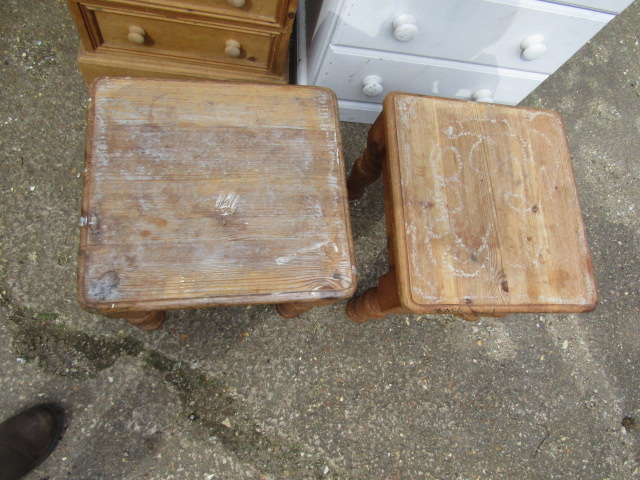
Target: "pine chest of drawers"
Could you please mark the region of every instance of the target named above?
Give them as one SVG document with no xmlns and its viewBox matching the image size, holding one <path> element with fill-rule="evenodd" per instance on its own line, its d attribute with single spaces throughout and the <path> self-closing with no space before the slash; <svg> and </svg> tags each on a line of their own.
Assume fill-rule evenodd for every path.
<svg viewBox="0 0 640 480">
<path fill-rule="evenodd" d="M 307 0 L 299 8 L 298 45 L 298 83 L 328 87 L 335 91 L 339 99 L 342 120 L 372 123 L 381 109 L 381 102 L 387 92 L 395 91 L 513 105 L 517 104 L 558 68 L 618 13 L 630 4 L 633 0 L 560 0 L 556 2 L 535 0 Z"/>
<path fill-rule="evenodd" d="M 288 47 L 298 0 L 66 0 L 82 38 L 77 64 L 88 83 L 98 76 L 139 76 L 169 78 L 198 78 L 275 83 L 288 83 Z"/>
</svg>

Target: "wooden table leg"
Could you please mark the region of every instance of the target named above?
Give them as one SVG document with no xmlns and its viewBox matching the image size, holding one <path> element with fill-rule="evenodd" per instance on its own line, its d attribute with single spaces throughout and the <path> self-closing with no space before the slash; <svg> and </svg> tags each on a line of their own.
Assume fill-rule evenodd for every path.
<svg viewBox="0 0 640 480">
<path fill-rule="evenodd" d="M 150 331 L 155 330 L 161 327 L 165 319 L 165 311 L 151 311 L 149 312 L 126 312 L 128 313 L 113 315 L 118 318 L 121 318 L 145 331 Z"/>
<path fill-rule="evenodd" d="M 336 302 L 336 300 L 321 300 L 313 302 L 298 302 L 284 303 L 276 304 L 275 307 L 278 314 L 284 318 L 291 319 L 296 317 L 303 313 L 307 312 L 316 306 L 323 306 L 330 305 Z"/>
<path fill-rule="evenodd" d="M 391 271 L 378 279 L 378 286 L 369 289 L 363 294 L 349 300 L 346 309 L 347 316 L 353 321 L 357 323 L 363 323 L 370 319 L 377 319 L 382 318 L 390 314 L 410 313 L 407 309 L 403 307 L 400 301 L 398 290 L 397 279 L 395 271 Z"/>
<path fill-rule="evenodd" d="M 378 279 L 378 287 L 369 288 L 363 295 L 349 299 L 346 310 L 347 316 L 356 323 L 362 323 L 370 319 L 379 319 L 391 314 L 412 313 L 402 306 L 399 296 L 398 283 L 395 268 L 396 255 L 394 241 L 394 221 L 393 202 L 390 185 L 386 178 L 389 174 L 389 166 L 385 159 L 386 155 L 384 122 L 382 113 L 376 121 L 369 132 L 367 148 L 361 157 L 355 163 L 347 183 L 350 201 L 361 197 L 365 188 L 378 178 L 382 172 L 386 226 L 389 272 Z"/>
<path fill-rule="evenodd" d="M 353 200 L 361 198 L 366 188 L 377 180 L 381 174 L 381 168 L 382 161 L 385 155 L 385 131 L 383 117 L 381 113 L 368 132 L 367 145 L 362 155 L 355 162 L 350 173 L 347 183 L 348 196 L 349 200 Z"/>
</svg>

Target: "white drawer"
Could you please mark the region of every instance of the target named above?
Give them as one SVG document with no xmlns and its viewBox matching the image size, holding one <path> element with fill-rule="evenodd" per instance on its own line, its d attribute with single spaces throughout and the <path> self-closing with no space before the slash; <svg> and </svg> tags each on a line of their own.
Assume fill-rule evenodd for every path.
<svg viewBox="0 0 640 480">
<path fill-rule="evenodd" d="M 583 7 L 606 12 L 620 13 L 634 1 L 632 0 L 546 0 L 552 2 Z"/>
<path fill-rule="evenodd" d="M 382 110 L 382 104 L 377 104 L 358 102 L 354 102 L 346 100 L 339 100 L 339 112 L 341 121 L 372 124 L 379 115 Z"/>
<path fill-rule="evenodd" d="M 611 19 L 613 15 L 541 1 L 529 0 L 458 0 L 454 1 L 432 0 L 370 0 L 358 2 L 348 1 L 343 4 L 331 43 L 376 50 L 399 51 L 407 54 L 447 59 L 543 73 L 552 73 L 570 57 Z M 522 41 L 541 35 L 546 50 L 538 59 L 528 60 L 523 58 Z M 404 15 L 415 17 L 415 26 L 411 26 L 410 19 L 405 18 L 394 26 L 394 20 Z M 397 41 L 393 33 L 410 39 L 406 41 Z M 539 51 L 542 47 L 536 45 L 533 49 Z"/>
<path fill-rule="evenodd" d="M 493 67 L 458 63 L 449 61 L 409 56 L 385 52 L 374 52 L 346 47 L 330 46 L 327 52 L 315 85 L 327 87 L 335 91 L 339 99 L 359 102 L 380 103 L 386 94 L 392 91 L 396 91 L 470 100 L 475 93 L 484 94 L 484 100 L 509 105 L 515 105 L 546 79 L 547 75 L 503 69 Z M 362 82 L 373 75 L 381 78 L 377 85 L 372 85 L 371 78 L 366 86 Z"/>
</svg>

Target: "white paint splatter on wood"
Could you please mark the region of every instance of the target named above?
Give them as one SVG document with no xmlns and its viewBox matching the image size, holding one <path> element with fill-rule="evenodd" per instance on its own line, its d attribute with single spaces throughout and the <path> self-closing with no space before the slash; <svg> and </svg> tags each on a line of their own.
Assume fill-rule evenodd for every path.
<svg viewBox="0 0 640 480">
<path fill-rule="evenodd" d="M 220 210 L 223 216 L 227 216 L 231 215 L 236 211 L 238 204 L 240 198 L 238 194 L 232 193 L 227 194 L 218 196 L 216 202 L 216 208 Z"/>
<path fill-rule="evenodd" d="M 280 257 L 276 258 L 276 262 L 279 266 L 285 264 L 289 262 L 300 255 L 314 251 L 326 246 L 330 243 L 328 242 L 319 242 L 307 247 L 303 248 L 296 251 L 290 255 Z"/>
</svg>

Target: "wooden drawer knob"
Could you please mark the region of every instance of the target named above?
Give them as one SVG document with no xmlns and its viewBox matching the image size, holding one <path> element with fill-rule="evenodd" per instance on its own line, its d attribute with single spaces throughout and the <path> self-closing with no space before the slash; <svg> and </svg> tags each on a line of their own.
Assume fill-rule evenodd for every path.
<svg viewBox="0 0 640 480">
<path fill-rule="evenodd" d="M 544 42 L 544 37 L 541 35 L 534 35 L 527 38 L 521 43 L 522 57 L 527 60 L 534 60 L 539 58 L 545 53 L 547 48 Z"/>
<path fill-rule="evenodd" d="M 144 44 L 145 42 L 146 31 L 142 28 L 138 26 L 133 25 L 129 27 L 128 32 L 127 38 L 130 42 L 135 44 L 140 45 Z"/>
<path fill-rule="evenodd" d="M 224 51 L 227 56 L 234 58 L 238 58 L 241 54 L 241 44 L 237 41 L 232 39 L 228 39 L 230 40 L 225 41 L 225 49 Z"/>
<path fill-rule="evenodd" d="M 227 0 L 227 4 L 232 7 L 239 8 L 243 8 L 245 5 L 245 0 Z"/>
<path fill-rule="evenodd" d="M 484 103 L 493 103 L 492 92 L 491 90 L 487 89 L 482 89 L 477 91 L 472 94 L 472 99 L 477 102 Z"/>
<path fill-rule="evenodd" d="M 377 75 L 369 75 L 363 79 L 363 92 L 366 96 L 373 97 L 380 95 L 384 89 L 382 83 L 382 78 Z"/>
</svg>

